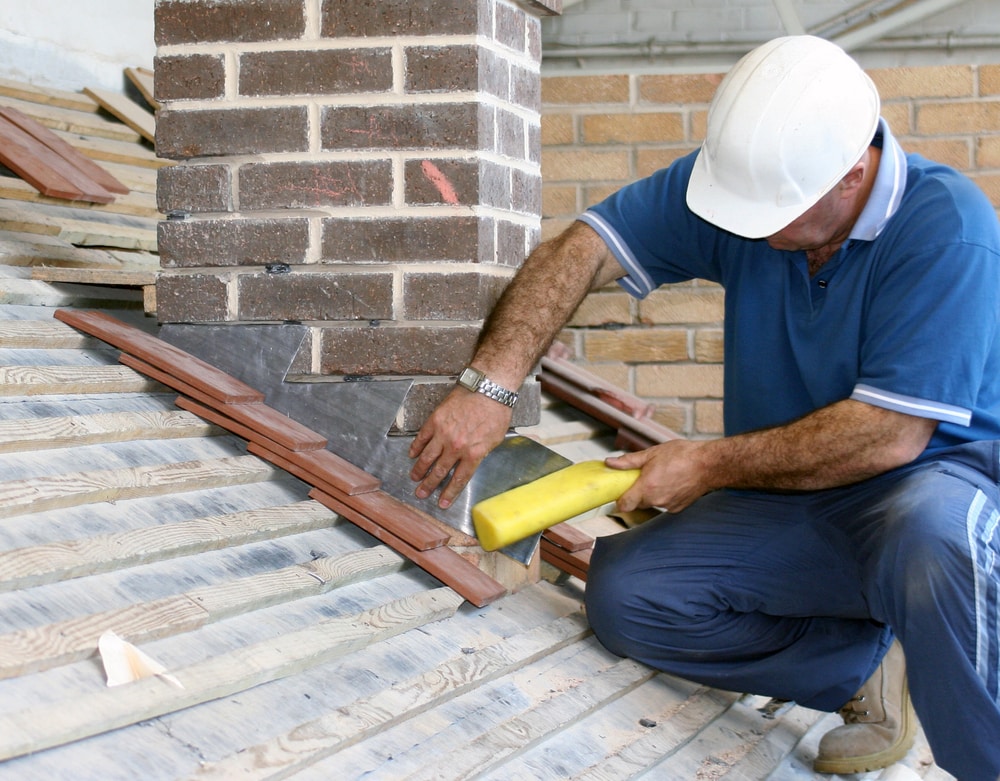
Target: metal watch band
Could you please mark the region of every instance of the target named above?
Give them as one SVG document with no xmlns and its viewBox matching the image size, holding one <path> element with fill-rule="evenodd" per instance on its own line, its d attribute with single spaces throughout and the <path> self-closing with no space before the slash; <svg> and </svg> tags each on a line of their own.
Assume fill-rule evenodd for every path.
<svg viewBox="0 0 1000 781">
<path fill-rule="evenodd" d="M 493 382 L 484 376 L 479 383 L 476 390 L 494 400 L 509 407 L 513 407 L 517 401 L 518 393 L 507 389 Z"/>
</svg>

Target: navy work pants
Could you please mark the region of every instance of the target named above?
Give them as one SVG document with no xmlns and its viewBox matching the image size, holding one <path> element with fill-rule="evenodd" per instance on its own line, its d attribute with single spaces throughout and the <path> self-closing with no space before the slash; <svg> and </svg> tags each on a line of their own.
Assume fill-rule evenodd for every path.
<svg viewBox="0 0 1000 781">
<path fill-rule="evenodd" d="M 980 442 L 948 450 L 931 461 L 911 465 L 852 486 L 802 494 L 722 491 L 707 495 L 680 514 L 664 514 L 628 532 L 599 539 L 590 564 L 586 594 L 588 617 L 598 639 L 612 652 L 712 687 L 789 699 L 811 708 L 833 711 L 845 704 L 875 670 L 895 635 L 903 646 L 913 702 L 938 764 L 963 781 L 997 781 L 1000 771 L 1000 532 L 998 528 L 998 442 Z"/>
</svg>

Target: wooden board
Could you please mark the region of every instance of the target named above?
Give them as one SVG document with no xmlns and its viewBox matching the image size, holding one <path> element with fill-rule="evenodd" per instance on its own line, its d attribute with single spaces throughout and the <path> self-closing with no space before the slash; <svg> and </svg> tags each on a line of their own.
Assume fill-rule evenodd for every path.
<svg viewBox="0 0 1000 781">
<path fill-rule="evenodd" d="M 51 130 L 63 131 L 72 134 L 130 142 L 134 144 L 140 141 L 142 135 L 115 119 L 107 119 L 98 114 L 81 112 L 52 105 L 46 105 L 0 96 L 0 105 L 15 108 Z"/>
<path fill-rule="evenodd" d="M 332 527 L 340 522 L 340 518 L 318 502 L 304 501 L 286 505 L 267 507 L 79 539 L 57 541 L 29 547 L 0 552 L 0 591 L 14 590 L 122 569 L 143 564 Z"/>
<path fill-rule="evenodd" d="M 99 341 L 55 320 L 0 320 L 0 348 L 15 349 L 35 349 L 95 348 L 101 345 Z"/>
<path fill-rule="evenodd" d="M 71 164 L 63 157 L 53 151 L 7 119 L 0 110 L 0 162 L 45 195 L 72 201 L 88 201 L 98 203 L 108 203 L 114 200 L 114 196 Z"/>
<path fill-rule="evenodd" d="M 264 394 L 184 351 L 101 312 L 93 311 L 74 311 L 61 309 L 54 312 L 54 317 L 84 332 L 103 340 L 153 366 L 164 370 L 174 377 L 219 401 L 233 403 L 251 403 L 264 401 Z"/>
<path fill-rule="evenodd" d="M 452 700 L 464 693 L 505 676 L 586 637 L 590 631 L 582 615 L 574 614 L 478 650 L 473 654 L 459 654 L 421 675 L 399 682 L 382 691 L 292 730 L 272 740 L 216 762 L 204 763 L 195 777 L 198 781 L 241 779 L 252 781 L 281 777 L 310 766 L 378 732 L 382 732 L 405 720 L 418 717 L 440 703 Z"/>
<path fill-rule="evenodd" d="M 125 194 L 129 193 L 129 188 L 122 183 L 99 165 L 95 163 L 70 144 L 50 130 L 13 107 L 0 107 L 0 116 L 56 154 L 105 191 L 112 193 Z"/>
<path fill-rule="evenodd" d="M 97 652 L 97 639 L 106 631 L 112 631 L 135 645 L 194 630 L 206 624 L 296 599 L 327 593 L 336 588 L 363 580 L 381 577 L 401 570 L 406 564 L 404 559 L 383 546 L 379 546 L 284 568 L 149 601 L 0 635 L 0 679 L 38 672 L 91 657 Z"/>
<path fill-rule="evenodd" d="M 196 416 L 182 411 L 141 411 L 72 416 L 38 417 L 22 420 L 0 420 L 0 453 L 71 447 L 143 439 L 166 439 L 209 436 L 222 431 Z"/>
<path fill-rule="evenodd" d="M 92 471 L 42 476 L 0 483 L 0 518 L 7 518 L 25 514 L 102 502 L 164 495 L 168 493 L 199 490 L 227 485 L 239 485 L 272 479 L 277 476 L 277 471 L 253 455 Z"/>
<path fill-rule="evenodd" d="M 152 218 L 158 215 L 155 196 L 149 193 L 131 192 L 127 195 L 118 197 L 111 203 L 97 204 L 86 201 L 74 201 L 72 205 L 80 211 L 97 209 L 106 212 L 134 216 Z M 20 179 L 8 177 L 0 177 L 0 198 L 33 204 L 65 206 L 66 201 L 41 194 L 28 183 Z"/>
<path fill-rule="evenodd" d="M 263 403 L 251 404 L 229 404 L 219 403 L 209 407 L 182 396 L 175 401 L 177 405 L 250 441 L 258 441 L 270 448 L 280 447 L 294 452 L 322 450 L 328 444 L 325 438 L 303 425 Z M 365 473 L 355 467 L 351 474 L 361 479 L 365 478 Z M 365 482 L 375 484 L 369 490 L 379 487 L 377 479 L 372 477 Z M 338 458 L 334 466 L 352 466 Z"/>
<path fill-rule="evenodd" d="M 163 387 L 125 366 L 0 366 L 0 396 L 25 396 L 79 393 L 114 393 L 154 391 Z"/>
<path fill-rule="evenodd" d="M 0 95 L 33 103 L 56 106 L 86 113 L 98 113 L 99 107 L 94 100 L 81 93 L 63 90 L 26 83 L 8 79 L 0 78 Z"/>
<path fill-rule="evenodd" d="M 64 242 L 76 246 L 95 246 L 155 252 L 157 248 L 156 223 L 153 219 L 136 216 L 125 216 L 102 212 L 87 212 L 52 209 L 38 205 L 31 206 L 23 203 L 7 201 L 0 204 L 0 230 L 58 238 Z"/>
<path fill-rule="evenodd" d="M 125 74 L 130 81 L 137 89 L 152 109 L 159 109 L 160 105 L 154 96 L 154 72 L 144 68 L 128 67 L 125 70 Z"/>
<path fill-rule="evenodd" d="M 41 266 L 32 268 L 32 279 L 55 282 L 97 285 L 144 287 L 154 285 L 159 275 L 158 271 L 139 269 L 125 269 L 120 267 L 96 268 L 78 268 Z"/>
<path fill-rule="evenodd" d="M 386 544 L 453 589 L 475 606 L 482 607 L 499 599 L 507 593 L 505 588 L 450 548 L 443 546 L 425 550 L 419 550 L 346 504 L 331 495 L 314 488 L 309 495 Z"/>
<path fill-rule="evenodd" d="M 299 465 L 302 459 L 297 462 L 291 460 L 292 452 L 280 454 L 253 441 L 248 447 L 249 451 L 265 459 L 349 507 L 356 513 L 364 516 L 367 521 L 375 523 L 389 534 L 418 550 L 425 551 L 440 547 L 449 541 L 450 533 L 421 516 L 417 510 L 380 491 L 361 492 L 353 495 L 342 492 L 322 478 Z M 350 521 L 354 516 L 346 516 Z"/>
<path fill-rule="evenodd" d="M 158 678 L 148 678 L 127 685 L 34 707 L 0 717 L 0 761 L 60 745 L 237 693 L 266 682 L 285 677 L 336 659 L 422 625 L 451 617 L 463 600 L 449 589 L 442 588 L 408 597 L 358 614 L 329 619 L 306 629 L 291 632 L 171 672 L 185 688 L 178 688 Z"/>
<path fill-rule="evenodd" d="M 95 88 L 84 88 L 83 92 L 94 100 L 103 108 L 150 142 L 155 143 L 155 121 L 153 115 L 122 94 Z"/>
</svg>

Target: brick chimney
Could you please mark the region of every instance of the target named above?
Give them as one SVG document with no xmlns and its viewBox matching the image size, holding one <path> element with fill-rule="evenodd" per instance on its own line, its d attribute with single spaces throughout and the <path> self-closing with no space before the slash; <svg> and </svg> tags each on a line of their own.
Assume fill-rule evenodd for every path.
<svg viewBox="0 0 1000 781">
<path fill-rule="evenodd" d="M 562 0 L 430 0 L 157 0 L 155 10 L 158 155 L 179 163 L 159 170 L 157 206 L 171 218 L 159 225 L 159 250 L 163 272 L 157 286 L 158 316 L 162 322 L 233 324 L 299 321 L 311 326 L 312 347 L 295 358 L 304 376 L 412 376 L 414 383 L 395 424 L 398 431 L 413 431 L 453 385 L 453 378 L 471 357 L 482 321 L 519 263 L 539 239 L 541 203 L 540 150 L 540 15 L 558 13 Z M 537 421 L 540 390 L 534 380 L 527 382 L 515 411 L 515 426 Z"/>
</svg>

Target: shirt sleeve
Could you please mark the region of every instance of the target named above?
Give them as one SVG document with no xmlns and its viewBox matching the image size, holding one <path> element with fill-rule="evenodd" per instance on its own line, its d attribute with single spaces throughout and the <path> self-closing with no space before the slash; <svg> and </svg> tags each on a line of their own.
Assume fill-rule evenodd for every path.
<svg viewBox="0 0 1000 781">
<path fill-rule="evenodd" d="M 643 298 L 663 283 L 685 281 L 695 278 L 719 281 L 720 271 L 715 260 L 717 254 L 713 249 L 719 230 L 695 215 L 686 206 L 686 191 L 696 152 L 649 176 L 626 186 L 582 214 L 579 219 L 592 227 L 604 240 L 627 274 L 619 282 L 624 289 L 638 298 Z"/>
<path fill-rule="evenodd" d="M 858 380 L 850 397 L 863 402 L 963 427 L 970 426 L 975 410 L 996 393 L 996 348 L 1000 302 L 1000 260 L 993 209 L 975 186 L 955 175 L 912 182 L 917 207 L 895 217 L 881 237 L 872 268 L 873 280 L 865 307 Z"/>
</svg>

